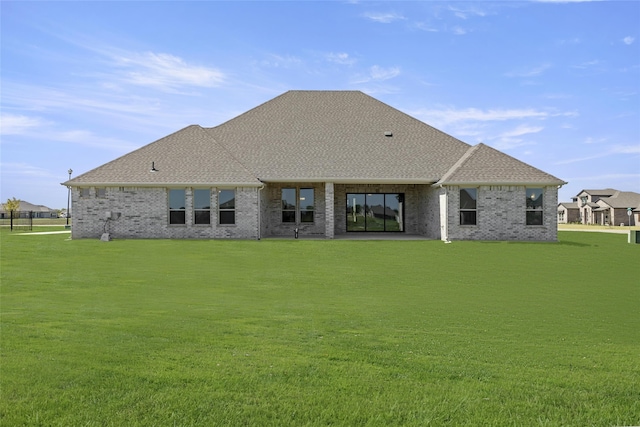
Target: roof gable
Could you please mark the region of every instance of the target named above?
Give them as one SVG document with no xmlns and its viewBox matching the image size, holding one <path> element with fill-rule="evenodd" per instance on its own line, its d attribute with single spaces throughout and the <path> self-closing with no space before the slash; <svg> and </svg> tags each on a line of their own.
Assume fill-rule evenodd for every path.
<svg viewBox="0 0 640 427">
<path fill-rule="evenodd" d="M 73 186 L 115 184 L 132 185 L 132 186 L 185 184 L 192 185 L 208 185 L 212 184 L 225 185 L 260 185 L 259 180 L 240 163 L 208 133 L 198 125 L 192 125 L 81 175 L 64 184 Z M 152 163 L 156 171 L 151 171 Z"/>
<path fill-rule="evenodd" d="M 586 195 L 605 197 L 607 197 L 611 196 L 616 193 L 617 190 L 609 188 L 607 189 L 597 189 L 593 190 L 585 189 L 578 193 L 576 197 L 577 198 L 581 197 L 583 194 Z"/>
<path fill-rule="evenodd" d="M 436 184 L 462 185 L 499 184 L 519 184 L 562 185 L 566 182 L 484 144 L 481 143 L 470 148 L 446 173 Z"/>
</svg>

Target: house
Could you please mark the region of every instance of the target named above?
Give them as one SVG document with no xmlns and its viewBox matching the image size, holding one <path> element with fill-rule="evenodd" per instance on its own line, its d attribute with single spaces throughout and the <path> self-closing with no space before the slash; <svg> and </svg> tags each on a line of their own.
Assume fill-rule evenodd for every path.
<svg viewBox="0 0 640 427">
<path fill-rule="evenodd" d="M 483 144 L 471 146 L 359 91 L 289 91 L 224 123 L 208 129 L 194 124 L 63 183 L 71 188 L 73 217 L 72 238 L 98 238 L 106 229 L 114 238 L 228 238 L 257 239 L 268 237 L 316 236 L 329 239 L 354 233 L 401 233 L 445 240 L 557 240 L 557 193 L 564 181 Z"/>
<path fill-rule="evenodd" d="M 559 203 L 558 208 L 559 222 L 563 222 L 559 219 L 564 216 L 560 213 L 567 210 L 569 204 L 571 207 L 571 217 L 576 221 L 567 221 L 570 222 L 579 222 L 583 224 L 612 225 L 637 225 L 640 219 L 640 193 L 620 191 L 615 189 L 607 188 L 609 189 L 589 190 L 587 189 L 583 190 L 574 198 L 572 203 Z"/>
<path fill-rule="evenodd" d="M 558 204 L 558 223 L 561 224 L 575 223 L 580 222 L 580 211 L 579 206 L 577 202 L 573 201 L 574 202 L 562 202 Z"/>
<path fill-rule="evenodd" d="M 18 214 L 20 218 L 57 218 L 58 214 L 56 210 L 47 207 L 43 205 L 35 205 L 31 203 L 24 201 L 20 201 L 19 204 Z M 0 207 L 0 219 L 10 218 L 10 212 L 5 210 L 4 203 Z"/>
</svg>

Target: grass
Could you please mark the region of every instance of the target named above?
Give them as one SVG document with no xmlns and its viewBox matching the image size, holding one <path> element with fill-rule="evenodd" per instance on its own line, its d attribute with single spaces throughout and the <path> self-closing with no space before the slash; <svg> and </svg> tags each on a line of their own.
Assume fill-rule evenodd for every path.
<svg viewBox="0 0 640 427">
<path fill-rule="evenodd" d="M 0 424 L 57 426 L 182 425 L 298 425 L 532 425 L 601 426 L 640 425 L 640 282 L 637 273 L 640 246 L 627 244 L 625 235 L 561 231 L 559 243 L 454 242 L 448 246 L 438 241 L 317 241 L 283 240 L 241 241 L 117 240 L 107 243 L 96 240 L 70 240 L 64 235 L 24 236 L 1 231 L 1 307 Z"/>
</svg>

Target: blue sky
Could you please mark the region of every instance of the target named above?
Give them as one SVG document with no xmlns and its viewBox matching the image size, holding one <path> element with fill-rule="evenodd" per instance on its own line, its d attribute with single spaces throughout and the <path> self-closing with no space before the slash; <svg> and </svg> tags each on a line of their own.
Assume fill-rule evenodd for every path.
<svg viewBox="0 0 640 427">
<path fill-rule="evenodd" d="M 1 202 L 13 197 L 54 208 L 66 207 L 67 191 L 60 183 L 66 181 L 69 167 L 76 176 L 193 123 L 213 127 L 290 89 L 360 90 L 472 145 L 482 142 L 569 182 L 560 191 L 560 200 L 567 201 L 584 188 L 612 188 L 640 192 L 640 2 L 635 1 L 363 2 L 25 2 L 1 1 Z"/>
</svg>

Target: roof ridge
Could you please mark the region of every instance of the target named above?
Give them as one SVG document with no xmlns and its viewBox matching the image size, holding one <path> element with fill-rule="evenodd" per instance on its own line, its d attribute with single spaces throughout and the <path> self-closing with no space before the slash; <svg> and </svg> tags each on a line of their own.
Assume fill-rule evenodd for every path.
<svg viewBox="0 0 640 427">
<path fill-rule="evenodd" d="M 480 148 L 480 146 L 485 146 L 482 142 L 474 146 L 470 146 L 469 148 L 448 171 L 444 174 L 440 180 L 433 185 L 439 185 L 447 180 L 451 176 L 459 169 L 460 169 L 465 162 L 470 158 L 472 154 Z"/>
<path fill-rule="evenodd" d="M 249 174 L 255 178 L 256 178 L 259 182 L 260 178 L 256 176 L 255 172 L 252 171 L 241 161 L 222 143 L 215 138 L 211 131 L 214 128 L 204 128 L 200 127 L 201 131 L 204 133 L 207 138 L 212 140 L 216 145 L 222 149 L 238 164 Z"/>
</svg>

